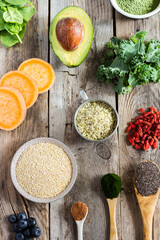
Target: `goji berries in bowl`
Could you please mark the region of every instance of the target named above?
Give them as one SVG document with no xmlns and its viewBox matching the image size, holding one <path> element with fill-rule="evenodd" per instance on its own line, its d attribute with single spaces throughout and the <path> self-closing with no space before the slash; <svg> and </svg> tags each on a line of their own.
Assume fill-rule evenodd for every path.
<svg viewBox="0 0 160 240">
<path fill-rule="evenodd" d="M 141 149 L 145 151 L 145 150 L 149 149 L 150 145 L 153 149 L 156 149 L 158 145 L 158 139 L 160 139 L 160 111 L 157 111 L 157 109 L 153 107 L 151 107 L 150 106 L 149 111 L 145 111 L 145 109 L 143 108 L 139 110 L 141 113 L 142 114 L 135 118 L 134 117 L 134 121 L 129 123 L 129 127 L 128 125 L 126 132 L 128 133 L 128 140 L 132 146 L 136 149 Z"/>
</svg>

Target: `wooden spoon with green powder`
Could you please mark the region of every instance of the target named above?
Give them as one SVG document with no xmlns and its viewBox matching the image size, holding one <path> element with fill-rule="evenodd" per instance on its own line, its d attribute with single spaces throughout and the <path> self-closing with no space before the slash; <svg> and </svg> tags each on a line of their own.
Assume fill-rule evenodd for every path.
<svg viewBox="0 0 160 240">
<path fill-rule="evenodd" d="M 115 218 L 117 199 L 118 196 L 121 191 L 122 187 L 122 183 L 121 179 L 118 175 L 111 173 L 108 174 L 103 176 L 101 180 L 101 185 L 108 203 L 110 216 L 110 240 L 118 240 L 118 238 L 116 224 Z"/>
<path fill-rule="evenodd" d="M 139 206 L 141 213 L 143 221 L 143 239 L 146 240 L 152 240 L 152 225 L 153 217 L 158 198 L 160 191 L 160 173 L 159 169 L 157 165 L 150 161 L 146 161 L 139 164 L 136 170 L 134 178 L 134 187 Z"/>
</svg>

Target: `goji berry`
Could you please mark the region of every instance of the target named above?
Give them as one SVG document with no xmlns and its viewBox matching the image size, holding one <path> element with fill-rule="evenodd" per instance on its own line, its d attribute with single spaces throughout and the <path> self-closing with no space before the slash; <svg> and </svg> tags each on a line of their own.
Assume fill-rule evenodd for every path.
<svg viewBox="0 0 160 240">
<path fill-rule="evenodd" d="M 157 147 L 157 141 L 155 141 L 152 146 L 153 149 L 156 149 Z"/>
<path fill-rule="evenodd" d="M 130 131 L 132 127 L 131 126 L 127 126 L 129 127 L 127 128 L 126 133 L 128 133 Z"/>
<path fill-rule="evenodd" d="M 146 117 L 153 113 L 154 112 L 150 111 L 146 113 L 145 112 L 144 117 Z"/>
<path fill-rule="evenodd" d="M 144 134 L 142 138 L 142 141 L 144 141 L 148 135 L 146 134 Z"/>
<path fill-rule="evenodd" d="M 137 144 L 135 144 L 134 147 L 136 149 L 141 149 L 141 147 Z"/>
<path fill-rule="evenodd" d="M 132 144 L 130 145 L 135 145 L 134 140 L 130 137 L 129 136 L 128 141 Z"/>
<path fill-rule="evenodd" d="M 131 122 L 129 122 L 130 126 L 134 129 L 136 128 L 136 125 Z"/>
<path fill-rule="evenodd" d="M 134 120 L 138 120 L 143 118 L 143 116 L 139 116 L 135 118 L 134 119 Z"/>
<path fill-rule="evenodd" d="M 160 124 L 158 124 L 157 127 L 157 129 L 160 129 Z"/>
<path fill-rule="evenodd" d="M 138 138 L 139 136 L 140 135 L 136 132 L 134 132 L 133 135 L 133 137 Z"/>
<path fill-rule="evenodd" d="M 154 139 L 152 138 L 149 143 L 151 146 L 153 145 L 154 141 Z"/>
<path fill-rule="evenodd" d="M 145 109 L 143 108 L 139 109 L 139 110 L 143 115 L 145 113 Z"/>
<path fill-rule="evenodd" d="M 157 143 L 158 140 L 156 136 L 154 136 L 154 139 Z"/>
<path fill-rule="evenodd" d="M 143 146 L 143 150 L 147 150 L 149 147 L 149 142 L 150 141 L 146 140 Z"/>
<path fill-rule="evenodd" d="M 157 112 L 157 109 L 153 107 L 149 107 L 150 110 L 154 112 Z"/>
<path fill-rule="evenodd" d="M 142 129 L 139 125 L 137 130 L 138 132 L 138 133 L 142 138 L 143 134 Z"/>
</svg>

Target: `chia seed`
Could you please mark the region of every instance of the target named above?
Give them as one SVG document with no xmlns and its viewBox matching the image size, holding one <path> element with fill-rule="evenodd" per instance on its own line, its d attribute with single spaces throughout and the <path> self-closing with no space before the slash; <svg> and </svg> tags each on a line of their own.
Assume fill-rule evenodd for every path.
<svg viewBox="0 0 160 240">
<path fill-rule="evenodd" d="M 160 186 L 160 172 L 158 167 L 153 163 L 148 161 L 149 162 L 144 162 L 140 163 L 136 171 L 135 178 L 135 184 L 139 194 L 143 196 L 147 196 L 154 195 L 156 194 Z"/>
</svg>

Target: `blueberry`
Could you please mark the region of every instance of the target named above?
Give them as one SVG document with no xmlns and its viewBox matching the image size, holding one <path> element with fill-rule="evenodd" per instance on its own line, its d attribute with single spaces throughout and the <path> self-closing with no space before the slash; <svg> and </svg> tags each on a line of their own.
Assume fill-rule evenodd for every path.
<svg viewBox="0 0 160 240">
<path fill-rule="evenodd" d="M 19 221 L 23 219 L 23 220 L 26 219 L 27 219 L 27 217 L 25 213 L 23 212 L 19 213 L 17 216 L 17 220 Z"/>
<path fill-rule="evenodd" d="M 17 215 L 13 214 L 8 217 L 8 221 L 11 223 L 15 223 L 17 220 L 16 216 Z"/>
<path fill-rule="evenodd" d="M 31 237 L 31 230 L 30 229 L 26 229 L 26 231 L 25 229 L 23 233 L 24 235 L 24 236 L 28 238 Z"/>
<path fill-rule="evenodd" d="M 28 217 L 28 227 L 31 228 L 35 227 L 36 223 L 36 222 L 35 218 L 30 217 L 29 219 Z"/>
<path fill-rule="evenodd" d="M 21 233 L 16 233 L 15 240 L 24 240 L 25 239 L 23 234 Z"/>
<path fill-rule="evenodd" d="M 14 232 L 18 232 L 17 233 L 22 231 L 22 227 L 21 229 L 18 225 L 18 223 L 14 223 L 13 226 L 13 228 Z"/>
<path fill-rule="evenodd" d="M 31 232 L 33 237 L 39 237 L 41 235 L 41 231 L 39 227 L 35 227 L 31 230 L 33 231 Z"/>
<path fill-rule="evenodd" d="M 18 227 L 22 229 L 26 229 L 28 225 L 28 223 L 26 219 L 21 219 L 23 220 L 18 221 Z"/>
</svg>

